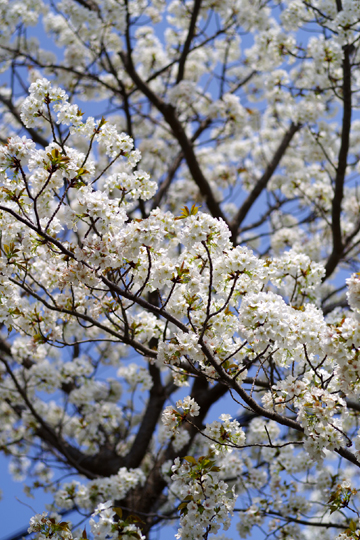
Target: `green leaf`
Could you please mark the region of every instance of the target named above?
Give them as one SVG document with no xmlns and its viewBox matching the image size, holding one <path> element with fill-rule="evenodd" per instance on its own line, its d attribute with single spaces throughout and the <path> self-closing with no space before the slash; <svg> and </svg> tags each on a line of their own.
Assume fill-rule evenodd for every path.
<svg viewBox="0 0 360 540">
<path fill-rule="evenodd" d="M 179 220 L 184 219 L 191 216 L 195 216 L 197 214 L 200 207 L 197 207 L 194 203 L 189 211 L 189 208 L 186 206 L 185 205 L 182 209 L 180 216 L 176 217 L 175 216 L 175 220 Z"/>
<path fill-rule="evenodd" d="M 350 531 L 354 532 L 356 531 L 358 527 L 357 526 L 357 522 L 352 519 L 351 520 L 349 526 Z"/>
<path fill-rule="evenodd" d="M 114 507 L 113 509 L 117 516 L 121 519 L 122 519 L 123 513 L 122 509 L 119 507 Z"/>
<path fill-rule="evenodd" d="M 191 456 L 185 456 L 183 459 L 187 461 L 192 464 L 197 464 L 197 462 L 195 458 Z"/>
<path fill-rule="evenodd" d="M 89 171 L 83 168 L 79 168 L 78 172 L 77 173 L 77 178 L 78 178 L 83 175 L 85 174 L 89 174 Z"/>
<path fill-rule="evenodd" d="M 70 531 L 69 527 L 69 523 L 67 522 L 60 522 L 57 526 L 60 530 L 69 531 Z"/>
</svg>

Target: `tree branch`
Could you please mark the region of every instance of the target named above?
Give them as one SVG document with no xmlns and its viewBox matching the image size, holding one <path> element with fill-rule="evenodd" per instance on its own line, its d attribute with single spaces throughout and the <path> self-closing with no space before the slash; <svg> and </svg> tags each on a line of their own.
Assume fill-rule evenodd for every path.
<svg viewBox="0 0 360 540">
<path fill-rule="evenodd" d="M 186 60 L 190 50 L 190 47 L 195 31 L 197 19 L 199 14 L 202 0 L 195 0 L 194 4 L 192 8 L 192 14 L 187 36 L 180 59 L 179 59 L 177 79 L 175 80 L 177 85 L 184 77 L 185 66 Z"/>
<path fill-rule="evenodd" d="M 287 522 L 287 524 L 292 523 L 296 523 L 310 526 L 327 528 L 348 529 L 348 525 L 343 525 L 336 523 L 317 522 L 304 520 L 289 516 L 287 517 L 283 516 L 281 513 L 273 511 L 268 511 L 264 512 L 264 516 L 277 516 Z"/>
<path fill-rule="evenodd" d="M 232 233 L 233 242 L 236 243 L 236 239 L 239 228 L 254 203 L 266 187 L 276 169 L 289 146 L 292 139 L 296 132 L 300 130 L 302 126 L 299 124 L 292 123 L 285 133 L 282 140 L 273 157 L 260 179 L 256 183 L 252 190 L 239 209 L 232 222 L 230 225 L 230 229 Z"/>
<path fill-rule="evenodd" d="M 178 142 L 181 148 L 188 167 L 194 181 L 198 187 L 213 217 L 220 218 L 227 222 L 219 204 L 215 198 L 211 188 L 200 167 L 191 141 L 187 136 L 185 130 L 178 118 L 174 107 L 164 102 L 159 96 L 155 94 L 145 82 L 140 77 L 136 71 L 130 54 L 125 55 L 123 52 L 119 52 L 121 59 L 128 74 L 138 88 L 160 112 L 169 126 L 175 138 Z"/>
<path fill-rule="evenodd" d="M 23 122 L 17 109 L 14 105 L 11 100 L 6 98 L 0 94 L 0 102 L 4 104 L 8 109 L 14 117 L 28 133 L 34 142 L 37 143 L 44 148 L 48 146 L 49 142 L 43 137 L 33 128 L 27 128 Z"/>
<path fill-rule="evenodd" d="M 136 508 L 139 514 L 152 512 L 161 502 L 161 494 L 167 485 L 161 470 L 162 464 L 168 460 L 174 460 L 177 456 L 182 457 L 187 455 L 190 446 L 200 427 L 201 430 L 203 421 L 211 406 L 214 403 L 228 391 L 227 387 L 220 383 L 209 389 L 207 381 L 204 377 L 199 377 L 194 380 L 191 395 L 200 406 L 200 414 L 192 419 L 192 424 L 186 424 L 186 428 L 189 432 L 190 438 L 189 442 L 179 452 L 175 452 L 171 443 L 155 464 L 152 470 L 149 474 L 145 485 L 141 488 L 137 488 L 127 496 L 125 506 L 132 508 Z M 152 526 L 152 521 L 149 517 L 143 530 L 145 535 Z"/>
<path fill-rule="evenodd" d="M 145 413 L 131 449 L 125 459 L 125 465 L 128 469 L 138 467 L 141 463 L 144 457 L 160 416 L 162 412 L 164 404 L 168 396 L 161 382 L 160 371 L 155 365 L 149 364 L 149 371 L 152 377 L 153 383 L 150 393 Z"/>
<path fill-rule="evenodd" d="M 86 456 L 79 450 L 61 439 L 55 432 L 52 427 L 47 424 L 36 410 L 30 401 L 25 391 L 20 385 L 16 377 L 12 371 L 8 363 L 5 359 L 1 358 L 6 370 L 29 411 L 39 425 L 35 430 L 36 435 L 40 437 L 45 442 L 62 454 L 70 466 L 74 467 L 80 474 L 84 474 L 88 479 L 94 479 L 100 476 L 108 476 L 117 472 L 121 465 L 122 459 L 117 455 L 116 465 L 112 464 L 112 468 L 110 471 L 109 467 L 111 460 L 109 459 L 104 460 L 104 457 L 99 455 L 93 456 Z"/>
<path fill-rule="evenodd" d="M 250 396 L 234 378 L 225 372 L 221 365 L 218 364 L 205 344 L 201 341 L 202 350 L 207 358 L 216 370 L 220 377 L 222 383 L 233 389 L 241 398 L 254 412 L 262 416 L 299 432 L 304 433 L 304 429 L 299 422 L 275 412 L 275 411 L 268 410 L 257 403 L 255 399 Z M 340 448 L 333 450 L 337 453 L 360 468 L 360 463 L 352 453 L 347 448 Z"/>
<path fill-rule="evenodd" d="M 334 196 L 332 202 L 332 237 L 333 243 L 332 252 L 325 266 L 325 272 L 324 280 L 326 280 L 335 270 L 343 254 L 344 246 L 342 239 L 341 222 L 341 216 L 342 204 L 344 193 L 344 186 L 350 141 L 351 120 L 352 112 L 351 70 L 349 46 L 344 47 L 344 57 L 342 66 L 343 72 L 343 84 L 342 86 L 344 107 L 343 110 L 341 142 L 338 158 L 338 162 L 335 180 Z"/>
</svg>

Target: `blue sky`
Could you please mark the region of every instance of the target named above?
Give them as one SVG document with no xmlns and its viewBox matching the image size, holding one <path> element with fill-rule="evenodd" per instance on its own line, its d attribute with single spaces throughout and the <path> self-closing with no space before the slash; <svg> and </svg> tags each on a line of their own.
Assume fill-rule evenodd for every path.
<svg viewBox="0 0 360 540">
<path fill-rule="evenodd" d="M 14 482 L 8 470 L 9 459 L 0 454 L 0 488 L 2 492 L 2 498 L 0 502 L 1 534 L 1 540 L 6 539 L 9 535 L 17 532 L 28 526 L 29 520 L 34 513 L 31 509 L 22 503 L 32 506 L 38 512 L 43 511 L 46 503 L 50 501 L 50 497 L 38 491 L 35 500 L 28 498 L 23 491 L 23 482 Z"/>
</svg>

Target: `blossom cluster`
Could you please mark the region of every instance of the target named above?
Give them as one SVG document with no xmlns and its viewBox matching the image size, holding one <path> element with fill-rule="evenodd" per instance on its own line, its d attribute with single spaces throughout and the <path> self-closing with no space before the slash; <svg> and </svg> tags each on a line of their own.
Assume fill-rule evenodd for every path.
<svg viewBox="0 0 360 540">
<path fill-rule="evenodd" d="M 197 459 L 187 457 L 182 462 L 177 457 L 172 468 L 172 491 L 182 502 L 179 507 L 181 511 L 180 528 L 176 538 L 185 538 L 190 537 L 200 540 L 206 532 L 217 533 L 222 525 L 225 531 L 229 528 L 230 524 L 229 514 L 232 515 L 235 502 L 235 495 L 234 490 L 230 490 L 225 482 L 220 479 L 213 461 L 204 457 Z"/>
</svg>

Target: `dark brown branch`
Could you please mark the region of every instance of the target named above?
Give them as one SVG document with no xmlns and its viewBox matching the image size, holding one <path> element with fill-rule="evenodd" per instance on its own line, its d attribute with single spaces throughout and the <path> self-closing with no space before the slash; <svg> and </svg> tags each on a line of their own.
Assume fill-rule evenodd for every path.
<svg viewBox="0 0 360 540">
<path fill-rule="evenodd" d="M 251 377 L 247 377 L 243 379 L 243 381 L 245 384 L 249 384 L 263 388 L 268 389 L 270 389 L 270 385 L 268 381 L 266 381 L 256 378 Z"/>
<path fill-rule="evenodd" d="M 349 305 L 347 299 L 345 298 L 325 305 L 322 309 L 324 316 L 330 313 L 335 309 L 338 307 L 344 308 L 348 308 L 349 310 Z"/>
<path fill-rule="evenodd" d="M 0 351 L 4 353 L 9 356 L 11 356 L 11 348 L 9 344 L 5 341 L 5 339 L 0 338 Z"/>
<path fill-rule="evenodd" d="M 171 443 L 148 475 L 146 483 L 143 487 L 137 488 L 127 496 L 125 505 L 130 508 L 134 508 L 139 514 L 146 513 L 148 514 L 157 509 L 161 502 L 161 495 L 167 484 L 161 471 L 161 467 L 164 462 L 168 460 L 174 460 L 177 456 L 182 457 L 187 455 L 190 446 L 195 436 L 202 427 L 202 424 L 211 406 L 216 402 L 228 391 L 227 387 L 220 383 L 218 383 L 210 389 L 205 378 L 201 377 L 194 380 L 191 395 L 200 406 L 200 412 L 199 416 L 192 418 L 192 424 L 186 424 L 186 428 L 190 435 L 190 439 L 186 446 L 179 452 L 175 452 Z M 146 534 L 153 524 L 151 519 L 148 519 L 143 531 Z M 120 502 L 121 507 L 124 503 Z"/>
<path fill-rule="evenodd" d="M 266 409 L 257 403 L 255 399 L 251 397 L 233 377 L 226 373 L 224 369 L 217 362 L 213 357 L 210 351 L 204 343 L 200 342 L 202 350 L 207 358 L 216 370 L 223 384 L 234 390 L 251 410 L 260 415 L 299 432 L 304 433 L 304 429 L 299 422 L 275 412 L 271 410 Z M 352 453 L 346 448 L 339 448 L 334 451 L 358 467 L 360 467 L 360 463 Z"/>
<path fill-rule="evenodd" d="M 317 522 L 304 520 L 289 516 L 287 517 L 278 512 L 268 511 L 263 513 L 266 516 L 277 516 L 285 520 L 287 524 L 292 523 L 297 523 L 299 524 L 317 527 L 330 528 L 344 529 L 348 529 L 348 525 L 342 525 L 337 523 Z"/>
<path fill-rule="evenodd" d="M 22 388 L 6 360 L 1 357 L 1 360 L 5 367 L 8 374 L 12 380 L 18 392 L 25 404 L 31 414 L 38 423 L 39 427 L 35 429 L 35 433 L 45 442 L 62 454 L 70 466 L 74 467 L 80 474 L 84 474 L 87 478 L 92 479 L 104 475 L 103 467 L 95 473 L 86 466 L 90 466 L 98 465 L 108 467 L 109 459 L 104 462 L 103 458 L 99 459 L 99 455 L 95 456 L 98 460 L 93 461 L 93 456 L 86 456 L 79 450 L 62 440 L 55 432 L 42 418 L 30 401 L 24 389 Z M 110 474 L 115 474 L 120 466 L 116 470 Z M 119 463 L 120 458 L 117 456 Z"/>
<path fill-rule="evenodd" d="M 298 124 L 291 123 L 273 157 L 260 179 L 256 183 L 252 190 L 239 209 L 230 226 L 233 241 L 235 244 L 239 228 L 241 224 L 246 217 L 250 209 L 267 185 L 285 153 L 288 148 L 291 141 L 296 132 L 299 131 L 302 126 Z"/>
<path fill-rule="evenodd" d="M 181 148 L 188 167 L 194 181 L 198 187 L 213 217 L 222 218 L 226 223 L 226 219 L 218 203 L 215 198 L 211 188 L 200 167 L 191 141 L 187 136 L 183 127 L 176 114 L 175 108 L 171 105 L 166 103 L 157 95 L 156 95 L 137 73 L 132 61 L 131 54 L 126 54 L 119 52 L 121 59 L 128 74 L 138 88 L 160 112 L 171 129 L 174 136 Z M 130 46 L 130 41 L 128 47 Z"/>
<path fill-rule="evenodd" d="M 349 399 L 346 400 L 347 406 L 347 407 L 354 410 L 358 412 L 360 412 L 360 403 Z"/>
<path fill-rule="evenodd" d="M 169 168 L 167 176 L 160 186 L 156 194 L 153 199 L 152 207 L 153 209 L 158 207 L 162 199 L 166 193 L 169 188 L 174 177 L 184 157 L 183 151 L 179 153 L 175 158 L 173 163 Z M 212 120 L 208 119 L 201 123 L 196 130 L 191 138 L 191 142 L 195 142 L 204 130 L 210 125 L 211 121 Z"/>
<path fill-rule="evenodd" d="M 342 66 L 343 72 L 343 83 L 342 88 L 344 105 L 343 110 L 341 142 L 338 158 L 338 162 L 335 179 L 334 194 L 332 204 L 332 238 L 333 244 L 332 251 L 325 266 L 325 275 L 324 280 L 328 278 L 335 270 L 343 254 L 344 244 L 342 239 L 341 222 L 341 216 L 342 204 L 344 193 L 344 186 L 350 142 L 351 119 L 352 113 L 351 69 L 349 47 L 344 47 L 344 57 Z"/>
<path fill-rule="evenodd" d="M 47 147 L 49 143 L 46 139 L 39 134 L 35 129 L 31 128 L 27 128 L 23 122 L 17 109 L 14 105 L 11 100 L 6 98 L 0 94 L 0 102 L 4 104 L 8 109 L 16 120 L 16 121 L 20 123 L 23 128 L 27 130 L 28 133 L 34 142 L 37 143 L 43 147 Z"/>
<path fill-rule="evenodd" d="M 161 382 L 160 371 L 155 365 L 149 364 L 149 371 L 152 377 L 153 385 L 150 391 L 149 399 L 147 405 L 141 424 L 131 448 L 131 449 L 125 459 L 125 465 L 128 469 L 138 467 L 141 463 L 144 457 L 160 416 L 162 412 L 164 404 L 168 396 Z"/>
<path fill-rule="evenodd" d="M 124 466 L 124 459 L 116 454 L 112 449 L 103 448 L 96 454 L 90 456 L 82 453 L 81 451 L 55 435 L 55 432 L 52 436 L 45 428 L 41 427 L 34 432 L 41 440 L 49 445 L 50 449 L 54 449 L 64 456 L 69 466 L 71 466 L 81 474 L 85 475 L 87 478 L 92 479 L 111 476 L 116 474 L 120 467 Z"/>
<path fill-rule="evenodd" d="M 161 184 L 156 194 L 153 199 L 152 206 L 152 210 L 158 207 L 161 201 L 168 190 L 175 175 L 184 157 L 183 153 L 181 151 L 175 158 L 171 166 L 169 167 L 167 176 Z"/>
<path fill-rule="evenodd" d="M 100 14 L 100 9 L 96 2 L 92 0 L 76 0 L 74 1 L 91 11 L 94 11 Z"/>
<path fill-rule="evenodd" d="M 136 296 L 122 289 L 116 284 L 104 276 L 101 277 L 102 282 L 108 286 L 110 290 L 148 310 L 150 312 L 158 316 L 161 316 L 185 332 L 189 332 L 188 327 L 175 317 L 161 308 L 153 305 L 144 299 Z M 69 310 L 48 304 L 44 299 L 38 296 L 32 291 L 28 289 L 29 294 L 36 298 L 51 310 L 66 313 L 85 320 L 105 330 L 104 331 L 113 335 L 126 344 L 132 345 L 137 350 L 142 352 L 147 356 L 151 358 L 156 357 L 156 353 L 140 343 L 135 344 L 134 340 L 121 336 L 110 328 L 106 327 L 98 323 L 91 317 Z M 51 244 L 55 245 L 63 254 L 73 260 L 77 260 L 73 253 L 63 246 L 61 242 L 48 234 L 40 228 L 18 214 L 10 208 L 0 205 L 0 209 L 9 213 L 18 220 L 34 231 Z M 90 268 L 86 261 L 78 261 Z M 18 285 L 26 290 L 21 284 L 14 282 Z"/>
<path fill-rule="evenodd" d="M 178 71 L 176 82 L 177 85 L 184 77 L 185 65 L 187 57 L 189 53 L 192 40 L 194 36 L 197 21 L 200 10 L 202 0 L 195 0 L 192 10 L 191 19 L 186 40 L 179 60 Z"/>
</svg>

